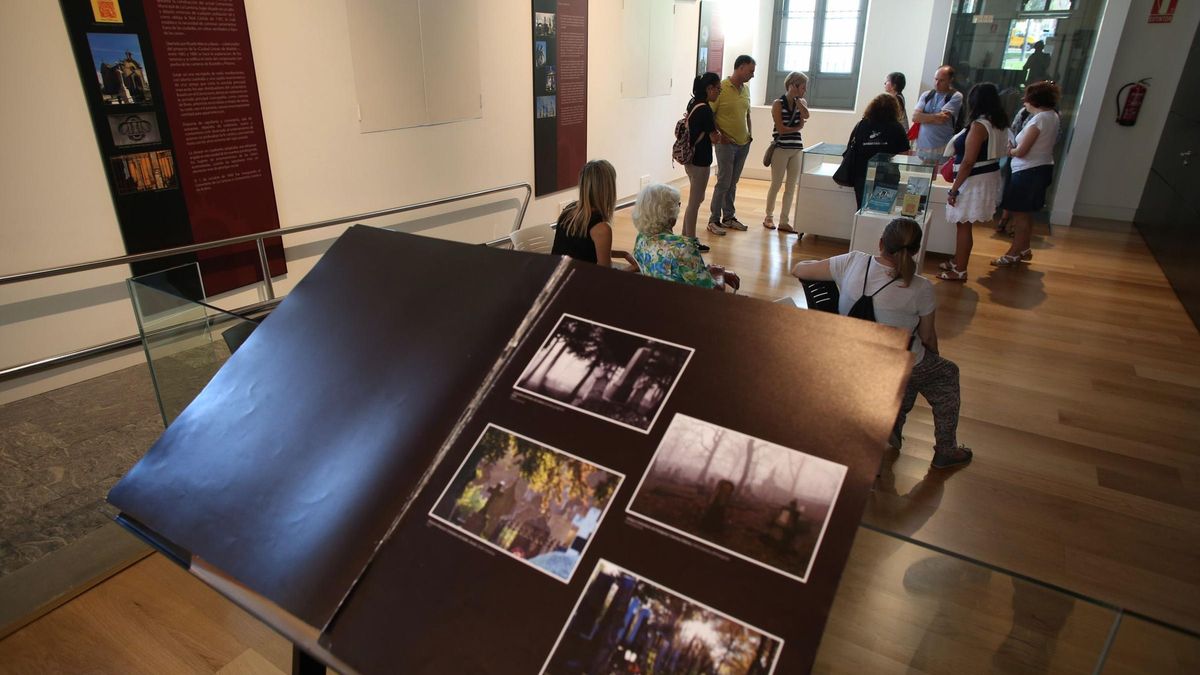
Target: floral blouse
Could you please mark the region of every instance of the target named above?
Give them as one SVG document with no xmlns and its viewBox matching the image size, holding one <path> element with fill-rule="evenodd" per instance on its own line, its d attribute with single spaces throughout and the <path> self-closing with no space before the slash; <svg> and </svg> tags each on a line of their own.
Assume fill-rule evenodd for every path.
<svg viewBox="0 0 1200 675">
<path fill-rule="evenodd" d="M 649 236 L 638 234 L 633 253 L 643 275 L 705 288 L 713 288 L 717 285 L 698 249 L 698 239 L 667 232 Z"/>
</svg>

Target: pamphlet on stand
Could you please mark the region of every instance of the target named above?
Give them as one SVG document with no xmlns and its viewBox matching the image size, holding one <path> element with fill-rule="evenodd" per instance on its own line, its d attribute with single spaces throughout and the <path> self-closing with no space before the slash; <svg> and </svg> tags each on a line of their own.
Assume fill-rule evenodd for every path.
<svg viewBox="0 0 1200 675">
<path fill-rule="evenodd" d="M 549 256 L 500 251 L 356 226 L 342 237 L 110 494 L 110 501 L 152 538 L 204 561 L 280 608 L 268 623 L 299 620 L 319 631 L 319 644 L 342 665 L 361 672 L 607 673 L 636 666 L 642 672 L 792 673 L 809 669 L 900 399 L 910 360 L 903 330 L 680 285 Z"/>
</svg>

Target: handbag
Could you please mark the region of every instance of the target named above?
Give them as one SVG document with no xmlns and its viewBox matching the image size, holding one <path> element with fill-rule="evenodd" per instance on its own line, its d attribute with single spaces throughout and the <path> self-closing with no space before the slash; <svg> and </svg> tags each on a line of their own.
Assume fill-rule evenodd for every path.
<svg viewBox="0 0 1200 675">
<path fill-rule="evenodd" d="M 950 157 L 939 167 L 939 173 L 943 179 L 949 183 L 953 184 L 955 178 L 954 163 L 954 157 Z"/>
<path fill-rule="evenodd" d="M 915 141 L 918 139 L 921 125 L 918 121 L 911 124 L 907 133 L 907 136 L 910 141 Z"/>
<path fill-rule="evenodd" d="M 771 164 L 773 156 L 776 146 L 776 142 L 773 140 L 767 147 L 764 154 L 763 159 L 763 165 L 768 168 Z"/>
<path fill-rule="evenodd" d="M 842 161 L 832 177 L 835 183 L 844 187 L 854 187 L 854 166 L 857 132 L 862 122 L 860 121 L 855 127 L 848 142 L 847 147 L 842 156 Z"/>
</svg>

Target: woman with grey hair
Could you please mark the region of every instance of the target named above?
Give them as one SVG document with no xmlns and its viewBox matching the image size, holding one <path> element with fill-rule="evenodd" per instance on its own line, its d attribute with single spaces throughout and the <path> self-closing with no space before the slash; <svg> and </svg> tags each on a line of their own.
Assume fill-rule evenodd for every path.
<svg viewBox="0 0 1200 675">
<path fill-rule="evenodd" d="M 706 264 L 698 249 L 699 242 L 695 237 L 673 234 L 672 229 L 678 219 L 680 208 L 680 192 L 674 187 L 663 184 L 650 184 L 640 191 L 632 215 L 635 228 L 638 232 L 633 255 L 643 275 L 696 286 L 721 290 L 728 286 L 735 291 L 740 287 L 740 278 L 735 274 L 719 266 Z"/>
</svg>

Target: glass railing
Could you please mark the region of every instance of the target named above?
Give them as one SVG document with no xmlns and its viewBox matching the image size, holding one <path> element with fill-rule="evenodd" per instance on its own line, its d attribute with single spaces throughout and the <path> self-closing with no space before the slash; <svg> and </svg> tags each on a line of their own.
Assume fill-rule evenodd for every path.
<svg viewBox="0 0 1200 675">
<path fill-rule="evenodd" d="M 258 321 L 209 305 L 206 301 L 199 265 L 192 263 L 159 272 L 131 278 L 127 283 L 155 394 L 165 425 L 169 425 L 204 387 L 229 356 L 253 330 Z"/>
</svg>

